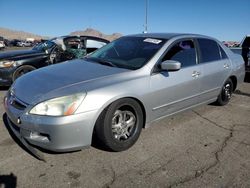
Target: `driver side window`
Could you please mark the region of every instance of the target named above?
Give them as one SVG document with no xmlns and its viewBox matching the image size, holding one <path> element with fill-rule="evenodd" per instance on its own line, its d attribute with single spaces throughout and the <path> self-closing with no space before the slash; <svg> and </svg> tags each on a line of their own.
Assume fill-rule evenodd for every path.
<svg viewBox="0 0 250 188">
<path fill-rule="evenodd" d="M 168 60 L 173 60 L 177 61 L 181 63 L 181 67 L 186 67 L 196 65 L 196 52 L 193 41 L 191 40 L 185 40 L 178 42 L 171 47 L 165 55 L 162 60 L 162 62 Z"/>
</svg>

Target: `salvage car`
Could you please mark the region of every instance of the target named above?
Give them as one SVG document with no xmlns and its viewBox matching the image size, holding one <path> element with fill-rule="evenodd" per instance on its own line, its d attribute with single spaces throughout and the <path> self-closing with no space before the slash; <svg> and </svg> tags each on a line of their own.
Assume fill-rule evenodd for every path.
<svg viewBox="0 0 250 188">
<path fill-rule="evenodd" d="M 0 53 L 0 86 L 9 86 L 18 78 L 26 73 L 45 66 L 58 63 L 76 58 L 80 58 L 109 43 L 109 41 L 101 38 L 89 36 L 64 36 L 45 41 L 35 46 L 31 49 L 25 50 L 19 50 L 4 52 Z"/>
<path fill-rule="evenodd" d="M 69 63 L 64 63 L 40 69 L 27 74 L 17 80 L 12 86 L 5 97 L 4 101 L 9 127 L 15 134 L 27 147 L 32 148 L 36 147 L 59 152 L 78 150 L 90 145 L 93 138 L 98 139 L 109 149 L 115 151 L 122 151 L 131 147 L 138 139 L 142 129 L 155 120 L 204 104 L 215 102 L 219 105 L 226 105 L 230 100 L 233 92 L 239 84 L 243 82 L 244 74 L 244 63 L 242 57 L 234 53 L 215 39 L 205 36 L 193 34 L 162 34 L 139 34 L 122 37 L 112 42 L 83 59 L 73 60 Z"/>
</svg>

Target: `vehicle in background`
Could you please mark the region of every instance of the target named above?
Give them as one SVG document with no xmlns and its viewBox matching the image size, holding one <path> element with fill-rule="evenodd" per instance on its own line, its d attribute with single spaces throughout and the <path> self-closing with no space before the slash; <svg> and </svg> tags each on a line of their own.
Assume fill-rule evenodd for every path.
<svg viewBox="0 0 250 188">
<path fill-rule="evenodd" d="M 29 41 L 21 41 L 17 42 L 17 45 L 15 46 L 22 47 L 32 47 L 34 45 L 33 42 Z"/>
<path fill-rule="evenodd" d="M 231 41 L 222 41 L 222 43 L 226 46 L 230 48 L 235 47 L 239 47 L 240 43 L 239 42 Z"/>
<path fill-rule="evenodd" d="M 0 50 L 4 49 L 5 47 L 5 43 L 4 38 L 0 36 Z"/>
<path fill-rule="evenodd" d="M 16 44 L 22 40 L 15 39 L 11 39 L 13 40 L 10 40 L 8 46 L 10 47 L 14 47 L 18 45 Z"/>
<path fill-rule="evenodd" d="M 24 50 L 17 50 L 5 52 L 0 53 L 0 86 L 9 86 L 19 77 L 29 72 L 42 67 L 58 63 L 76 58 L 81 58 L 88 54 L 105 45 L 110 42 L 101 38 L 89 36 L 64 36 L 42 42 L 36 45 L 32 49 Z"/>
<path fill-rule="evenodd" d="M 225 105 L 230 101 L 232 93 L 243 80 L 245 75 L 244 64 L 241 56 L 234 53 L 215 39 L 201 35 L 189 34 L 141 34 L 122 37 L 110 43 L 82 59 L 78 59 L 48 67 L 32 72 L 20 78 L 12 85 L 5 98 L 4 103 L 8 119 L 8 126 L 32 153 L 35 146 L 53 151 L 69 151 L 78 150 L 90 145 L 93 139 L 97 138 L 107 149 L 115 151 L 122 151 L 131 147 L 139 138 L 142 128 L 159 119 L 204 104 L 215 102 L 219 105 Z"/>
<path fill-rule="evenodd" d="M 19 47 L 23 47 L 24 45 L 24 41 L 20 41 L 18 42 L 17 42 L 16 46 Z"/>
<path fill-rule="evenodd" d="M 5 47 L 9 47 L 10 43 L 10 40 L 6 39 L 4 39 L 4 41 Z"/>
<path fill-rule="evenodd" d="M 249 76 L 250 72 L 250 35 L 248 35 L 241 41 L 243 42 L 241 42 L 239 47 L 236 47 L 230 48 L 232 51 L 238 54 L 242 55 L 243 58 L 245 63 L 246 76 Z"/>
</svg>

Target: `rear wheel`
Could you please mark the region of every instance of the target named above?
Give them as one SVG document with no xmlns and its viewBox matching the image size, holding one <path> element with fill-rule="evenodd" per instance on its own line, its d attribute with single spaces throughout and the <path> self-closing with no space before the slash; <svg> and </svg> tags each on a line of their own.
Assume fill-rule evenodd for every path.
<svg viewBox="0 0 250 188">
<path fill-rule="evenodd" d="M 127 98 L 124 98 L 113 103 L 104 110 L 96 122 L 95 131 L 98 138 L 108 149 L 115 151 L 121 151 L 125 150 L 129 148 L 136 142 L 139 137 L 141 130 L 143 126 L 143 113 L 141 108 L 139 104 L 135 100 Z"/>
<path fill-rule="evenodd" d="M 233 89 L 233 83 L 231 79 L 229 78 L 224 84 L 220 94 L 217 99 L 216 104 L 220 105 L 221 106 L 226 105 L 230 100 L 232 95 Z"/>
<path fill-rule="evenodd" d="M 25 65 L 21 66 L 18 68 L 16 70 L 13 74 L 12 78 L 13 82 L 18 78 L 23 75 L 36 69 L 35 67 L 28 65 Z"/>
</svg>

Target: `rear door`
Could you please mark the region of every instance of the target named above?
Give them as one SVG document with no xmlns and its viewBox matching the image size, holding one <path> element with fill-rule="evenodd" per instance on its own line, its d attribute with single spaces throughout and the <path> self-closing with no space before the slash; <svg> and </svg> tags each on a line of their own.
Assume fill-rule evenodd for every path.
<svg viewBox="0 0 250 188">
<path fill-rule="evenodd" d="M 161 62 L 168 60 L 173 60 L 181 62 L 181 69 L 175 72 L 163 71 L 152 75 L 151 78 L 150 84 L 152 91 L 152 96 L 149 96 L 153 99 L 150 102 L 152 106 L 153 116 L 152 118 L 157 118 L 162 116 L 171 114 L 188 108 L 201 102 L 199 96 L 201 84 L 201 68 L 197 61 L 197 52 L 194 41 L 191 39 L 176 41 L 169 49 L 161 60 Z"/>
<path fill-rule="evenodd" d="M 202 94 L 201 97 L 203 101 L 215 98 L 217 98 L 226 79 L 229 77 L 231 68 L 231 63 L 229 59 L 224 51 L 216 41 L 210 39 L 200 38 L 201 39 L 197 39 L 199 46 L 200 57 L 199 59 L 200 63 L 202 66 L 202 81 L 201 90 Z"/>
</svg>

